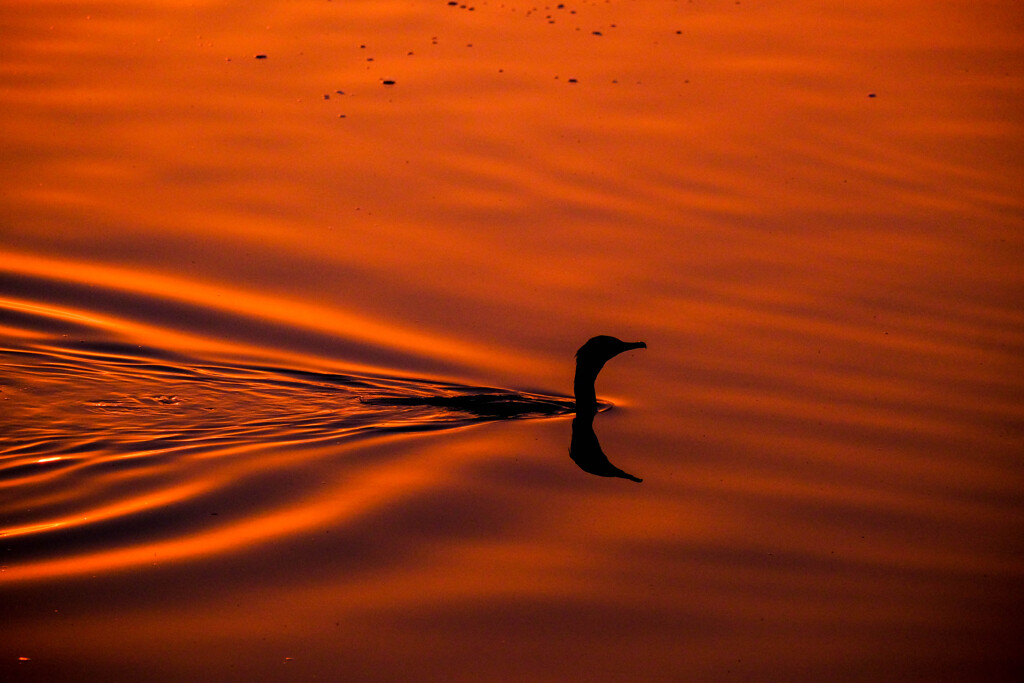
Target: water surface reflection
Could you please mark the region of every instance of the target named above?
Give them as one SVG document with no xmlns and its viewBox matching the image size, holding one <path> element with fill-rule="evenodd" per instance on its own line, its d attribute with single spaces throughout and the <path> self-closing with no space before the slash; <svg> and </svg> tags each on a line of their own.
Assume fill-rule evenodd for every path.
<svg viewBox="0 0 1024 683">
<path fill-rule="evenodd" d="M 569 451 L 571 459 L 584 471 L 595 475 L 607 477 L 618 477 L 641 483 L 643 480 L 620 469 L 611 463 L 603 452 L 593 427 L 593 423 L 596 412 L 589 411 L 584 413 L 578 413 L 572 422 L 572 433 Z"/>
<path fill-rule="evenodd" d="M 1 3 L 4 15 L 0 86 L 0 494 L 0 604 L 5 605 L 0 671 L 3 680 L 317 680 L 669 680 L 1009 680 L 1021 668 L 1024 406 L 1024 159 L 1024 61 L 1019 2 L 636 0 L 538 6 L 516 0 L 450 5 L 443 0 Z M 573 377 L 567 352 L 598 330 L 651 342 L 645 354 L 621 354 L 601 376 L 600 396 L 627 410 L 577 415 L 570 453 L 588 470 L 642 467 L 644 486 L 585 475 L 565 459 Z"/>
</svg>

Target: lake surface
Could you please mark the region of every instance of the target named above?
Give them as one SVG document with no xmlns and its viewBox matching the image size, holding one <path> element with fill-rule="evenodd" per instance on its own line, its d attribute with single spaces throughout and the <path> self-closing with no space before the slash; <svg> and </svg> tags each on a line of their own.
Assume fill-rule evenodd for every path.
<svg viewBox="0 0 1024 683">
<path fill-rule="evenodd" d="M 440 681 L 1019 680 L 1024 588 L 1024 17 L 1017 2 L 641 0 L 554 4 L 381 0 L 222 3 L 157 1 L 0 3 L 0 674 L 4 680 L 435 680 Z M 588 474 L 571 460 L 573 352 L 598 333 L 648 344 L 609 361 L 596 386 L 606 405 L 592 426 L 607 459 L 644 482 Z M 507 413 L 463 401 L 484 394 L 490 404 L 537 406 Z"/>
</svg>

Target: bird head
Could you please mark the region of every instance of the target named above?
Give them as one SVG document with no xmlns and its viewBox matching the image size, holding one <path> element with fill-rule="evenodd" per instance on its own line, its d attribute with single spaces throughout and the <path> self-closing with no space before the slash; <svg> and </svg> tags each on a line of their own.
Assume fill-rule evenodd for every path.
<svg viewBox="0 0 1024 683">
<path fill-rule="evenodd" d="M 599 335 L 588 340 L 576 353 L 577 366 L 582 365 L 590 365 L 599 369 L 610 359 L 625 351 L 638 348 L 646 348 L 646 344 L 642 342 L 625 342 L 614 337 L 603 335 Z"/>
</svg>

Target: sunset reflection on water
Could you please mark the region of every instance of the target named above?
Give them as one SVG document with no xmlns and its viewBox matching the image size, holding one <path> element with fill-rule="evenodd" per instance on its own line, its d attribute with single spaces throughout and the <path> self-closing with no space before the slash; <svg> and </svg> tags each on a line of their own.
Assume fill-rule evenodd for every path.
<svg viewBox="0 0 1024 683">
<path fill-rule="evenodd" d="M 3 680 L 723 680 L 1012 680 L 1024 665 L 1016 643 L 1021 605 L 1024 330 L 1021 15 L 1015 2 L 739 3 L 719 0 L 570 3 L 308 0 L 286 3 L 3 3 L 0 56 L 0 547 Z M 598 397 L 615 405 L 572 428 L 573 351 L 598 333 L 647 341 L 648 349 L 615 357 L 597 380 Z M 599 454 L 644 482 L 589 476 L 569 458 Z M 466 396 L 504 401 L 499 410 L 473 410 Z"/>
</svg>

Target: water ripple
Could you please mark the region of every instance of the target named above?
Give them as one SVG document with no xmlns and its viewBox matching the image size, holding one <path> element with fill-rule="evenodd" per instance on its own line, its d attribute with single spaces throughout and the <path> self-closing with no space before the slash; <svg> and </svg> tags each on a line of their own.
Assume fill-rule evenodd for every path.
<svg viewBox="0 0 1024 683">
<path fill-rule="evenodd" d="M 71 561 L 99 553 L 108 565 L 138 560 L 138 547 L 161 543 L 178 556 L 211 550 L 185 540 L 210 533 L 224 539 L 264 537 L 310 522 L 312 484 L 278 487 L 280 479 L 304 480 L 303 467 L 318 458 L 343 457 L 344 445 L 356 437 L 458 428 L 497 419 L 541 417 L 570 413 L 574 406 L 569 398 L 411 378 L 312 370 L 268 363 L 232 362 L 106 339 L 86 339 L 25 332 L 55 327 L 44 307 L 30 313 L 20 306 L 20 332 L 0 348 L 0 389 L 4 416 L 0 446 L 0 537 L 5 538 L 8 579 L 17 565 L 25 569 L 20 575 L 39 576 L 92 565 Z M 195 512 L 201 508 L 218 509 L 228 501 L 242 501 L 230 532 Z M 288 518 L 282 526 L 267 521 Z"/>
</svg>

